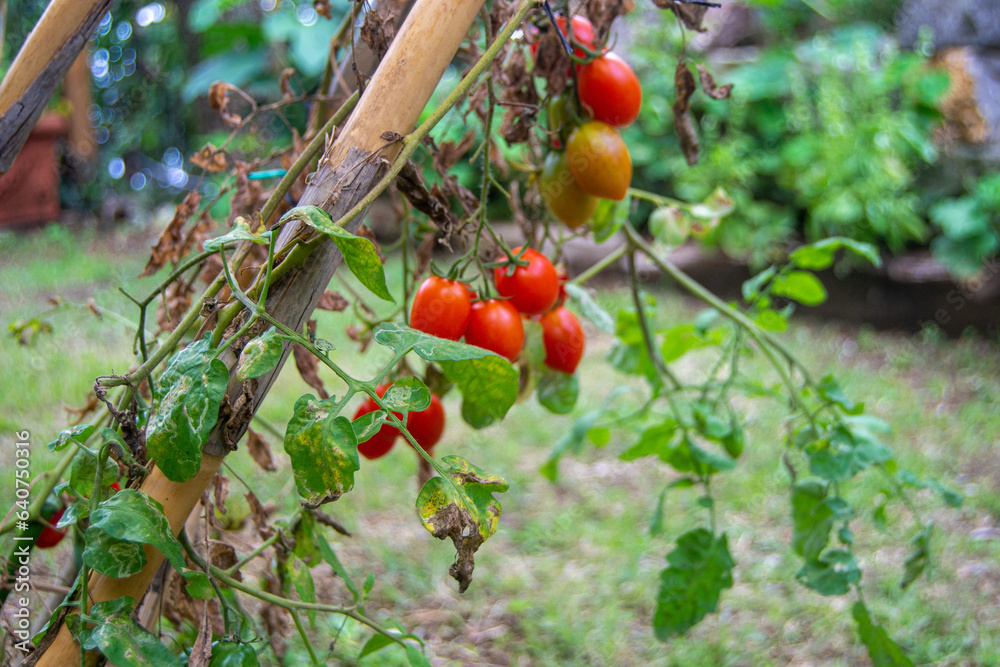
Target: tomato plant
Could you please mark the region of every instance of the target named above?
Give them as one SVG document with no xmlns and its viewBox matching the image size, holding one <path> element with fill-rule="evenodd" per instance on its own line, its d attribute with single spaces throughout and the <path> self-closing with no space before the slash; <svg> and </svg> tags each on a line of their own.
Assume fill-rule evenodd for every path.
<svg viewBox="0 0 1000 667">
<path fill-rule="evenodd" d="M 638 117 L 642 99 L 642 90 L 638 78 L 632 69 L 623 59 L 612 51 L 580 67 L 577 75 L 579 99 L 582 105 L 591 115 L 593 119 L 617 127 L 629 126 Z"/>
<path fill-rule="evenodd" d="M 614 200 L 621 200 L 625 198 L 631 181 L 632 169 L 630 154 L 624 141 L 615 129 L 609 125 L 600 121 L 588 121 L 572 132 L 567 145 L 567 156 L 568 168 L 581 188 L 592 195 Z"/>
<path fill-rule="evenodd" d="M 554 265 L 545 255 L 531 248 L 523 249 L 518 247 L 511 250 L 514 255 L 527 262 L 527 266 L 520 266 L 507 261 L 494 269 L 494 278 L 497 290 L 500 295 L 509 299 L 509 303 L 522 313 L 529 315 L 539 314 L 551 308 L 558 296 L 559 286 L 558 278 Z"/>
<path fill-rule="evenodd" d="M 524 330 L 520 313 L 510 302 L 496 299 L 473 303 L 469 325 L 465 337 L 467 343 L 492 351 L 512 361 L 516 358 L 524 344 Z"/>
<path fill-rule="evenodd" d="M 431 394 L 429 407 L 421 411 L 410 412 L 407 417 L 406 427 L 419 445 L 429 453 L 440 439 L 445 427 L 445 414 L 442 402 L 436 394 Z"/>
<path fill-rule="evenodd" d="M 585 345 L 585 337 L 581 324 L 573 312 L 564 307 L 560 306 L 540 316 L 540 322 L 542 326 L 545 351 L 544 364 L 555 370 L 570 374 L 574 372 L 584 353 Z"/>
<path fill-rule="evenodd" d="M 599 199 L 582 189 L 569 170 L 565 151 L 553 151 L 547 156 L 538 180 L 539 190 L 545 204 L 556 217 L 572 229 L 576 229 L 587 222 L 593 215 L 599 204 Z"/>
<path fill-rule="evenodd" d="M 51 514 L 46 520 L 49 525 L 45 526 L 35 542 L 35 548 L 46 549 L 54 547 L 62 541 L 66 534 L 66 530 L 62 529 L 58 529 L 54 527 L 62 517 L 67 508 L 62 507 Z"/>
<path fill-rule="evenodd" d="M 398 429 L 390 424 L 386 423 L 374 434 L 367 440 L 358 444 L 357 449 L 359 454 L 370 460 L 378 459 L 387 454 L 392 448 L 399 433 Z M 378 405 L 369 395 L 357 409 L 352 420 L 356 420 L 362 416 L 378 410 Z M 376 392 L 380 398 L 384 396 L 390 385 L 379 385 Z M 402 418 L 401 413 L 392 413 L 398 418 Z"/>
<path fill-rule="evenodd" d="M 414 296 L 411 309 L 410 324 L 413 328 L 438 337 L 457 341 L 463 336 L 468 325 L 471 309 L 471 296 L 465 284 L 437 276 L 430 276 L 422 282 Z"/>
</svg>

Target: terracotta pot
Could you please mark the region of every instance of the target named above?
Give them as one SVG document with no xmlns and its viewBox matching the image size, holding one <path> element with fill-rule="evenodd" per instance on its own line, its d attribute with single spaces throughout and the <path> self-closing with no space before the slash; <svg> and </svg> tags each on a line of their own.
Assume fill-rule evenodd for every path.
<svg viewBox="0 0 1000 667">
<path fill-rule="evenodd" d="M 0 177 L 0 227 L 21 227 L 58 220 L 61 211 L 59 193 L 58 139 L 66 135 L 69 125 L 67 119 L 55 113 L 46 113 L 36 124 L 9 171 Z"/>
</svg>

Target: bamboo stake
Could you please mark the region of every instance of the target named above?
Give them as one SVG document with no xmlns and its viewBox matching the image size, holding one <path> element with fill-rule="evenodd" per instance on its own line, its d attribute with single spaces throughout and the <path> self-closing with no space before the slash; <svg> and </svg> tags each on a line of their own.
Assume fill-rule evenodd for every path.
<svg viewBox="0 0 1000 667">
<path fill-rule="evenodd" d="M 113 0 L 52 0 L 22 47 L 0 85 L 0 174 L 9 169 L 28 134 L 43 111 L 49 100 L 111 4 Z"/>
<path fill-rule="evenodd" d="M 323 206 L 335 220 L 356 204 L 375 184 L 385 169 L 376 157 L 392 160 L 400 146 L 383 138 L 385 132 L 409 133 L 481 8 L 484 0 L 418 0 L 340 135 L 321 162 L 321 166 L 299 203 Z M 163 504 L 174 531 L 178 532 L 212 478 L 228 448 L 225 443 L 239 441 L 291 349 L 287 346 L 282 361 L 273 372 L 260 378 L 247 396 L 233 373 L 227 395 L 230 406 L 250 400 L 252 409 L 233 409 L 229 423 L 219 423 L 210 436 L 200 474 L 188 483 L 163 486 L 151 476 L 141 489 Z M 314 309 L 342 258 L 334 243 L 325 243 L 315 250 L 303 266 L 288 273 L 272 287 L 267 307 L 273 316 L 298 331 Z M 92 576 L 87 587 L 92 600 L 107 600 L 130 594 L 138 600 L 150 584 L 162 557 L 154 563 L 150 560 L 140 573 L 126 579 Z M 79 649 L 64 624 L 53 642 L 36 662 L 44 667 L 63 667 L 79 660 Z M 293 226 L 285 226 L 279 244 L 285 243 L 297 233 Z M 230 355 L 223 360 L 233 369 L 238 361 Z M 355 231 L 361 222 L 360 215 L 348 227 Z"/>
</svg>

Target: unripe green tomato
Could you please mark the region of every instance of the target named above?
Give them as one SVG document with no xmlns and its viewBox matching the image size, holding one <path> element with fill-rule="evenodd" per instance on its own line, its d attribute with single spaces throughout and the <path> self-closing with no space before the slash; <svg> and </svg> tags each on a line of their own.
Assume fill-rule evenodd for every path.
<svg viewBox="0 0 1000 667">
<path fill-rule="evenodd" d="M 212 652 L 209 667 L 259 667 L 259 661 L 252 645 L 245 643 L 240 643 L 224 640 L 220 640 L 212 643 Z"/>
</svg>

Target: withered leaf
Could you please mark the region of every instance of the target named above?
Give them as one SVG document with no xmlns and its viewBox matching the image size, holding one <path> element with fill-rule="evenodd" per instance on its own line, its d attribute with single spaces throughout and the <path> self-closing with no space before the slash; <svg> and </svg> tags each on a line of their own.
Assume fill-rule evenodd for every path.
<svg viewBox="0 0 1000 667">
<path fill-rule="evenodd" d="M 359 33 L 360 38 L 368 45 L 376 57 L 380 61 L 387 51 L 395 31 L 395 27 L 392 14 L 384 14 L 377 5 L 367 12 Z"/>
<path fill-rule="evenodd" d="M 229 102 L 229 93 L 233 91 L 238 91 L 238 88 L 228 83 L 221 81 L 216 81 L 211 85 L 209 93 L 209 102 L 211 107 L 218 112 L 224 121 L 233 126 L 239 126 L 242 122 L 242 117 L 230 110 L 228 106 Z"/>
<path fill-rule="evenodd" d="M 436 196 L 428 191 L 419 172 L 409 160 L 404 166 L 397 177 L 395 183 L 398 190 L 410 203 L 417 210 L 425 214 L 436 224 L 446 231 L 459 223 L 459 219 L 450 211 L 448 199 L 439 190 Z"/>
<path fill-rule="evenodd" d="M 466 153 L 471 149 L 475 142 L 475 131 L 469 130 L 464 136 L 461 141 L 457 143 L 449 141 L 444 142 L 438 146 L 433 152 L 433 164 L 436 171 L 441 172 L 447 172 Z"/>
<path fill-rule="evenodd" d="M 209 615 L 209 600 L 200 600 L 203 609 L 196 639 L 190 654 L 188 664 L 189 667 L 209 667 L 212 654 L 212 636 L 211 625 Z"/>
<path fill-rule="evenodd" d="M 231 219 L 241 216 L 248 217 L 262 208 L 266 200 L 261 182 L 257 180 L 249 180 L 249 174 L 257 167 L 255 162 L 248 163 L 236 160 L 236 190 L 230 202 L 230 209 Z"/>
<path fill-rule="evenodd" d="M 156 312 L 156 317 L 160 332 L 172 331 L 191 304 L 193 289 L 191 285 L 180 281 L 174 281 L 165 289 Z"/>
<path fill-rule="evenodd" d="M 586 14 L 594 26 L 594 30 L 597 43 L 604 43 L 614 21 L 620 16 L 632 10 L 623 0 L 586 0 Z"/>
<path fill-rule="evenodd" d="M 331 19 L 331 6 L 329 0 L 314 0 L 313 4 L 314 10 L 317 14 L 329 20 Z"/>
<path fill-rule="evenodd" d="M 239 560 L 234 549 L 231 545 L 217 541 L 212 541 L 209 550 L 209 560 L 214 566 L 224 570 L 228 569 L 236 564 Z M 235 579 L 242 581 L 242 574 L 237 570 L 232 575 Z"/>
<path fill-rule="evenodd" d="M 679 2 L 676 0 L 653 0 L 654 4 L 659 8 L 673 11 L 683 25 L 689 29 L 701 32 L 705 31 L 702 22 L 709 7 L 704 5 L 695 5 Z"/>
<path fill-rule="evenodd" d="M 719 100 L 729 98 L 734 84 L 730 83 L 721 86 L 717 86 L 711 73 L 708 72 L 704 65 L 699 64 L 697 67 L 699 74 L 699 78 L 702 89 L 709 97 Z"/>
<path fill-rule="evenodd" d="M 324 400 L 330 398 L 318 374 L 318 360 L 310 351 L 298 344 L 293 344 L 293 354 L 296 366 L 303 380 L 311 387 L 316 390 L 318 397 Z"/>
<path fill-rule="evenodd" d="M 251 516 L 259 535 L 263 539 L 267 539 L 274 534 L 273 529 L 269 526 L 266 511 L 255 494 L 248 490 L 245 496 L 251 511 Z"/>
<path fill-rule="evenodd" d="M 247 433 L 247 449 L 253 459 L 263 470 L 271 472 L 276 471 L 276 466 L 273 460 L 269 444 L 260 434 L 248 428 Z"/>
<path fill-rule="evenodd" d="M 700 145 L 690 112 L 690 99 L 695 89 L 695 79 L 685 61 L 681 60 L 678 64 L 675 73 L 675 86 L 676 98 L 673 104 L 674 120 L 675 127 L 682 150 L 689 165 L 693 166 L 697 163 Z"/>
<path fill-rule="evenodd" d="M 295 95 L 290 86 L 290 81 L 295 72 L 294 68 L 284 68 L 280 74 L 279 81 L 279 85 L 282 95 L 283 101 L 289 101 L 295 97 Z"/>
<path fill-rule="evenodd" d="M 317 306 L 318 309 L 337 312 L 341 312 L 348 308 L 350 304 L 348 300 L 336 291 L 328 289 L 323 293 Z"/>
<path fill-rule="evenodd" d="M 344 526 L 327 514 L 317 509 L 310 510 L 316 519 L 321 524 L 332 528 L 337 532 L 347 537 L 351 537 L 351 534 Z"/>
<path fill-rule="evenodd" d="M 225 501 L 229 492 L 230 482 L 229 478 L 217 472 L 213 479 L 213 500 L 216 507 L 222 515 L 226 513 Z"/>
<path fill-rule="evenodd" d="M 225 171 L 227 167 L 226 158 L 225 154 L 217 149 L 213 144 L 208 143 L 188 159 L 195 166 L 212 173 L 219 173 Z"/>
<path fill-rule="evenodd" d="M 152 248 L 150 258 L 140 277 L 146 277 L 155 273 L 169 262 L 176 263 L 182 255 L 180 253 L 183 241 L 182 229 L 197 210 L 201 200 L 200 194 L 196 191 L 191 191 L 178 206 L 172 219 L 160 236 L 156 243 Z"/>
</svg>

